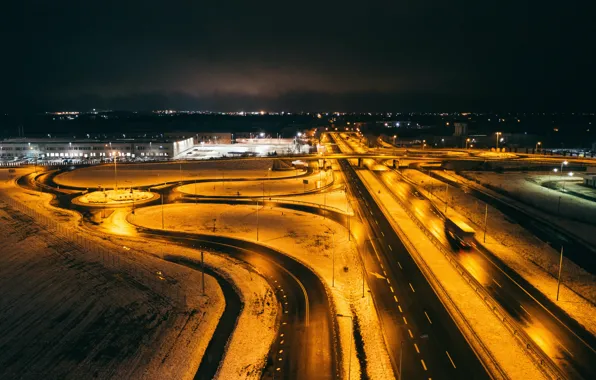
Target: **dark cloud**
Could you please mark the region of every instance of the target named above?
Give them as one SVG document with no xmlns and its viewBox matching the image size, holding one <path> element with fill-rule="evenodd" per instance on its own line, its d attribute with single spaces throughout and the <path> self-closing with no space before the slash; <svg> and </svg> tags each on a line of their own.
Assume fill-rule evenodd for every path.
<svg viewBox="0 0 596 380">
<path fill-rule="evenodd" d="M 571 3 L 561 3 L 551 9 L 548 4 L 513 1 L 488 2 L 423 0 L 413 1 L 305 1 L 299 2 L 247 1 L 105 1 L 101 2 L 25 0 L 8 8 L 6 22 L 1 24 L 5 51 L 10 52 L 1 89 L 3 106 L 33 108 L 66 107 L 99 107 L 98 102 L 114 108 L 155 108 L 280 109 L 340 108 L 347 109 L 470 107 L 490 108 L 557 107 L 586 108 L 594 102 L 593 41 L 596 35 L 589 9 Z"/>
</svg>

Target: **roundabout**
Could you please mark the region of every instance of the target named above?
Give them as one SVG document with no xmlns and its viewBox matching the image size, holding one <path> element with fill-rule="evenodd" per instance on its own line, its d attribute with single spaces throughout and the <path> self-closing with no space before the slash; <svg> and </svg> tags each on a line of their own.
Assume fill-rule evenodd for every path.
<svg viewBox="0 0 596 380">
<path fill-rule="evenodd" d="M 79 206 L 92 207 L 117 207 L 133 205 L 141 205 L 150 202 L 159 198 L 160 194 L 147 191 L 127 189 L 119 189 L 117 190 L 107 190 L 90 192 L 73 199 L 72 203 Z"/>
</svg>

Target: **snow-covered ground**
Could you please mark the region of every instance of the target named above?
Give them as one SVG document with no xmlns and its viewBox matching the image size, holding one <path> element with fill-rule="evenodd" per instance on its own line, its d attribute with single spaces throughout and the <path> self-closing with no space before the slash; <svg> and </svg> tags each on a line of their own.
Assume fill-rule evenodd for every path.
<svg viewBox="0 0 596 380">
<path fill-rule="evenodd" d="M 158 266 L 187 291 L 187 307 L 180 309 L 150 287 L 146 287 L 125 273 L 101 266 L 60 238 L 42 229 L 25 216 L 0 202 L 0 238 L 2 245 L 0 256 L 0 285 L 3 289 L 0 301 L 0 344 L 4 347 L 0 354 L 0 378 L 59 378 L 70 379 L 93 378 L 171 378 L 188 379 L 192 378 L 224 307 L 224 299 L 217 282 L 211 277 L 205 278 L 209 288 L 206 297 L 200 297 L 194 290 L 201 279 L 195 272 L 164 263 Z"/>
<path fill-rule="evenodd" d="M 348 240 L 348 231 L 338 224 L 322 217 L 300 212 L 271 207 L 260 207 L 257 224 L 257 206 L 234 205 L 184 204 L 176 204 L 164 206 L 165 229 L 208 234 L 215 234 L 256 241 L 258 224 L 259 243 L 279 250 L 295 258 L 311 268 L 323 279 L 331 293 L 338 313 L 357 316 L 360 322 L 365 351 L 368 359 L 367 368 L 369 377 L 376 379 L 389 379 L 394 378 L 381 334 L 378 320 L 369 293 L 362 299 L 362 275 L 356 247 Z M 134 217 L 129 217 L 130 221 L 143 226 L 153 228 L 161 228 L 161 207 L 156 206 L 139 209 Z M 352 330 L 350 324 L 339 322 L 342 351 L 345 353 L 344 369 L 347 374 L 347 353 L 352 342 Z M 355 347 L 352 347 L 351 373 L 354 378 L 358 378 L 359 369 Z M 332 286 L 332 269 L 335 256 L 335 286 Z M 216 219 L 214 233 L 212 219 Z"/>
<path fill-rule="evenodd" d="M 523 350 L 509 331 L 499 320 L 482 299 L 449 262 L 441 252 L 431 243 L 427 237 L 409 217 L 398 202 L 387 192 L 377 177 L 371 171 L 356 171 L 382 208 L 396 231 L 401 231 L 402 237 L 414 247 L 415 252 L 411 252 L 416 261 L 422 260 L 429 268 L 459 312 L 454 315 L 461 313 L 472 329 L 499 365 L 511 379 L 539 379 L 544 377 Z M 482 356 L 486 357 L 478 347 L 476 340 L 466 327 L 459 322 L 460 318 L 453 318 Z M 443 292 L 436 290 L 440 296 Z M 512 356 L 517 359 L 511 361 Z"/>
<path fill-rule="evenodd" d="M 481 152 L 476 154 L 476 156 L 486 158 L 494 159 L 515 158 L 517 157 L 517 155 L 513 153 L 501 152 L 487 151 L 483 151 Z"/>
<path fill-rule="evenodd" d="M 596 224 L 596 202 L 591 201 L 579 198 L 575 196 L 547 188 L 541 185 L 542 182 L 552 180 L 561 180 L 561 178 L 551 173 L 531 173 L 509 172 L 504 173 L 484 172 L 467 172 L 462 173 L 467 177 L 477 181 L 482 184 L 487 184 L 495 188 L 505 191 L 512 197 L 558 218 L 564 218 L 580 222 L 592 224 Z"/>
<path fill-rule="evenodd" d="M 332 178 L 333 172 L 329 170 L 315 173 L 307 177 L 302 177 L 274 180 L 252 181 L 222 181 L 207 183 L 200 183 L 183 185 L 177 188 L 178 191 L 189 194 L 198 194 L 204 196 L 227 196 L 231 197 L 238 196 L 260 196 L 267 197 L 290 194 L 298 194 L 315 190 L 320 188 L 332 182 Z"/>
<path fill-rule="evenodd" d="M 177 162 L 134 164 L 117 164 L 115 169 L 113 164 L 94 166 L 79 169 L 57 175 L 54 179 L 57 184 L 85 188 L 95 188 L 99 186 L 113 188 L 117 179 L 118 187 L 135 187 L 161 184 L 168 182 L 199 179 L 247 178 L 287 177 L 299 174 L 304 174 L 304 170 L 292 171 L 285 171 L 269 170 L 273 165 L 273 160 L 265 159 L 235 159 L 233 160 Z"/>
<path fill-rule="evenodd" d="M 560 301 L 556 302 L 556 287 L 560 255 L 557 251 L 538 239 L 534 235 L 515 223 L 511 223 L 505 215 L 488 205 L 489 223 L 486 248 L 514 270 L 593 334 L 596 334 L 596 321 L 593 317 L 596 313 L 596 286 L 596 277 L 590 274 L 568 259 L 564 257 Z M 486 205 L 472 196 L 450 186 L 448 192 L 449 212 L 455 212 L 463 216 L 475 230 L 483 230 Z M 418 183 L 424 181 L 425 196 L 432 185 L 432 195 L 431 200 L 436 201 L 439 207 L 444 208 L 446 187 L 444 183 L 412 169 L 401 172 Z M 464 181 L 466 180 L 452 172 L 445 172 L 437 171 L 436 174 L 446 176 L 453 180 Z"/>
<path fill-rule="evenodd" d="M 199 252 L 156 240 L 147 245 L 147 239 L 129 236 L 135 229 L 115 227 L 96 231 L 79 228 L 78 233 L 107 246 L 115 253 L 125 246 L 138 266 L 152 273 L 162 272 L 175 281 L 183 293 L 188 310 L 175 314 L 177 318 L 170 318 L 168 328 L 163 330 L 160 343 L 148 343 L 148 350 L 153 351 L 142 364 L 136 364 L 134 378 L 154 379 L 164 378 L 188 379 L 193 378 L 224 307 L 224 300 L 218 285 L 210 276 L 206 276 L 206 298 L 200 294 L 201 285 L 200 272 L 159 259 L 165 254 L 178 255 L 197 260 Z M 258 378 L 276 331 L 275 324 L 279 305 L 272 301 L 271 289 L 258 273 L 242 264 L 212 252 L 205 252 L 205 263 L 233 283 L 245 305 L 240 316 L 219 372 L 230 378 Z M 71 211 L 58 209 L 49 205 L 50 195 L 20 189 L 11 180 L 0 182 L 0 192 L 34 209 L 39 213 L 74 229 L 78 226 L 80 215 Z M 118 210 L 110 216 L 111 222 L 115 219 L 125 223 L 127 210 Z M 16 175 L 26 175 L 30 169 L 17 169 Z M 103 301 L 108 307 L 110 299 L 106 297 Z M 105 234 L 106 232 L 120 234 L 122 236 Z M 0 178 L 8 175 L 0 171 Z M 210 307 L 207 301 L 214 303 Z"/>
</svg>

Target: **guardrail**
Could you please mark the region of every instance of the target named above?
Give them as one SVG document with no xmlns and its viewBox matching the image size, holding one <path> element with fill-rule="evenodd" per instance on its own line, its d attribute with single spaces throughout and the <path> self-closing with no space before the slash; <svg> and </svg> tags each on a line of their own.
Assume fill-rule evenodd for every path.
<svg viewBox="0 0 596 380">
<path fill-rule="evenodd" d="M 438 298 L 449 304 L 445 307 L 455 321 L 459 319 L 463 325 L 459 324 L 461 329 L 463 326 L 473 340 L 473 342 L 469 339 L 467 334 L 463 335 L 478 356 L 488 358 L 489 363 L 484 363 L 485 367 L 489 367 L 504 379 L 509 379 L 507 375 L 502 369 L 492 354 L 484 344 L 467 319 L 460 310 L 428 265 L 422 256 L 397 223 L 390 223 L 394 227 L 400 238 L 419 266 L 420 266 L 428 281 L 433 283 L 435 288 L 438 288 L 441 294 Z M 383 184 L 386 189 L 399 204 L 406 213 L 415 223 L 421 229 L 421 224 L 415 217 L 395 195 Z M 390 220 L 392 218 L 382 202 L 377 202 L 384 211 Z M 428 231 L 422 230 L 428 238 L 429 236 Z M 373 197 L 377 198 L 376 194 L 372 193 Z M 456 313 L 455 317 L 452 312 Z M 482 353 L 478 352 L 480 349 Z"/>
<path fill-rule="evenodd" d="M 94 261 L 107 268 L 123 273 L 132 280 L 151 289 L 174 307 L 187 307 L 186 294 L 182 291 L 178 283 L 167 280 L 167 274 L 154 272 L 133 260 L 134 252 L 131 248 L 123 246 L 121 251 L 111 250 L 86 237 L 82 236 L 81 232 L 67 226 L 3 194 L 0 194 L 0 201 L 6 204 L 11 208 L 31 218 L 31 222 L 35 223 L 50 233 L 49 239 L 53 239 L 57 246 L 64 245 L 64 252 L 56 251 L 60 255 L 69 260 L 77 259 L 78 255 L 84 255 L 85 260 Z M 89 272 L 92 277 L 97 275 Z M 77 255 L 70 254 L 74 251 Z"/>
<path fill-rule="evenodd" d="M 489 308 L 497 317 L 515 339 L 519 346 L 530 356 L 537 367 L 547 378 L 554 379 L 564 379 L 566 378 L 552 361 L 523 330 L 508 314 L 492 297 L 480 283 L 464 268 L 460 265 L 450 250 L 446 249 L 442 243 L 430 232 L 394 193 L 381 181 L 387 190 L 398 203 L 410 218 L 435 246 L 446 258 L 456 270 L 469 284 Z M 413 186 L 417 186 L 410 179 L 399 173 L 404 178 Z M 428 200 L 421 192 L 420 194 Z"/>
</svg>

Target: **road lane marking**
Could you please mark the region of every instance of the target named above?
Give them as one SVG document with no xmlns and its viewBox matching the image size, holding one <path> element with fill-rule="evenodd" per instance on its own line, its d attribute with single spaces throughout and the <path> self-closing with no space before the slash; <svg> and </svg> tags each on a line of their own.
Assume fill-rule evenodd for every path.
<svg viewBox="0 0 596 380">
<path fill-rule="evenodd" d="M 388 283 L 389 285 L 390 283 L 390 281 L 387 276 L 386 280 Z M 386 274 L 385 273 L 385 275 L 386 275 Z"/>
<path fill-rule="evenodd" d="M 402 309 L 400 305 L 398 305 L 398 308 L 401 313 L 403 313 Z"/>
<path fill-rule="evenodd" d="M 431 325 L 432 323 L 432 322 L 429 316 L 425 310 L 424 312 L 425 314 L 430 323 Z"/>
<path fill-rule="evenodd" d="M 392 248 L 391 245 L 388 245 L 389 248 L 392 252 Z"/>
<path fill-rule="evenodd" d="M 390 286 L 390 289 L 393 294 L 394 292 L 394 290 L 392 286 Z"/>
<path fill-rule="evenodd" d="M 522 306 L 524 305 L 520 305 L 521 309 L 527 313 L 529 315 L 531 314 Z"/>
<path fill-rule="evenodd" d="M 451 363 L 454 368 L 457 368 L 452 358 L 448 352 L 449 351 L 445 351 Z"/>
<path fill-rule="evenodd" d="M 409 285 L 411 288 L 414 293 L 415 291 L 411 283 L 409 283 Z"/>
<path fill-rule="evenodd" d="M 421 363 L 425 371 L 427 371 L 427 368 L 423 359 L 421 359 Z"/>
<path fill-rule="evenodd" d="M 398 303 L 398 300 L 396 296 L 395 295 L 393 296 L 396 303 Z"/>
<path fill-rule="evenodd" d="M 382 236 L 384 237 L 385 236 L 383 232 L 381 231 Z"/>
<path fill-rule="evenodd" d="M 415 349 L 418 354 L 420 353 L 419 349 L 416 343 L 414 343 L 414 345 Z"/>
<path fill-rule="evenodd" d="M 503 287 L 494 279 L 492 279 L 493 282 L 501 288 Z"/>
<path fill-rule="evenodd" d="M 387 274 L 385 270 L 383 270 L 383 273 L 386 277 L 387 275 Z"/>
<path fill-rule="evenodd" d="M 375 220 L 375 222 L 378 226 L 379 224 L 377 220 Z"/>
<path fill-rule="evenodd" d="M 405 324 L 407 325 L 408 324 L 407 320 L 405 316 L 401 317 L 403 318 Z"/>
<path fill-rule="evenodd" d="M 398 260 L 398 264 L 400 268 L 400 269 L 404 270 L 403 269 L 400 262 Z"/>
<path fill-rule="evenodd" d="M 574 356 L 565 346 L 560 343 L 559 344 L 571 357 L 575 357 Z"/>
<path fill-rule="evenodd" d="M 412 339 L 413 337 L 413 335 L 410 329 L 408 329 L 409 334 Z"/>
</svg>

